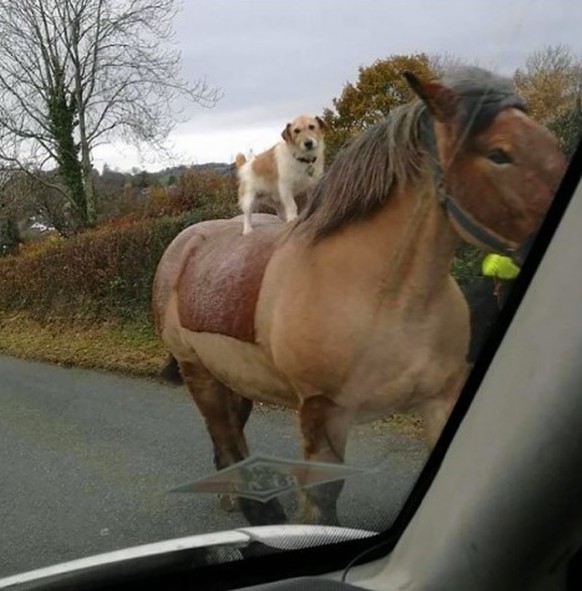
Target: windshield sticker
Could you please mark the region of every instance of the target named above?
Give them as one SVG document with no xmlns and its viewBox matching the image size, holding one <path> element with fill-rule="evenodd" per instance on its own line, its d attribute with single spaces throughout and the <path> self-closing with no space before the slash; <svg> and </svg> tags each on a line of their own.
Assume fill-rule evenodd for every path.
<svg viewBox="0 0 582 591">
<path fill-rule="evenodd" d="M 373 472 L 379 468 L 360 468 L 343 464 L 338 464 L 289 460 L 259 454 L 255 454 L 240 462 L 209 476 L 173 489 L 169 492 L 228 494 L 265 502 L 293 490 L 345 479 L 355 475 Z"/>
</svg>

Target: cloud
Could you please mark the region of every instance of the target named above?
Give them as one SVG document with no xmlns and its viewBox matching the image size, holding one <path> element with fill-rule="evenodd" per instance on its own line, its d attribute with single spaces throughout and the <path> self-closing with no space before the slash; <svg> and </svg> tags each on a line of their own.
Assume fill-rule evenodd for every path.
<svg viewBox="0 0 582 591">
<path fill-rule="evenodd" d="M 211 110 L 189 105 L 184 114 L 190 119 L 176 127 L 171 140 L 198 161 L 226 160 L 242 145 L 277 141 L 279 131 L 287 120 L 300 113 L 320 113 L 338 95 L 346 81 L 356 80 L 358 67 L 395 53 L 449 53 L 509 75 L 523 63 L 527 55 L 547 44 L 564 43 L 582 56 L 582 43 L 578 23 L 582 21 L 582 4 L 564 0 L 450 0 L 443 2 L 428 0 L 294 0 L 290 2 L 267 0 L 187 0 L 176 24 L 176 43 L 182 53 L 184 73 L 191 81 L 206 76 L 209 82 L 224 89 L 224 98 Z M 110 149 L 110 157 L 118 159 Z"/>
<path fill-rule="evenodd" d="M 127 171 L 136 166 L 152 170 L 156 168 L 163 168 L 183 164 L 188 165 L 209 162 L 233 162 L 238 151 L 247 154 L 251 151 L 257 154 L 275 144 L 280 138 L 281 129 L 275 126 L 257 126 L 234 129 L 224 129 L 208 132 L 177 133 L 172 137 L 171 150 L 173 157 L 166 157 L 151 150 L 146 150 L 140 154 L 132 147 L 119 143 L 99 146 L 94 152 L 94 166 L 100 170 L 106 163 L 109 167 Z"/>
</svg>

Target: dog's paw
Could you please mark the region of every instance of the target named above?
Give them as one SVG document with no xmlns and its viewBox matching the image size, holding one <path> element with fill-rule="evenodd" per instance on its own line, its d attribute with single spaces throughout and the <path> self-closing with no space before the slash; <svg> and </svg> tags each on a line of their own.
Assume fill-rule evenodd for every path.
<svg viewBox="0 0 582 591">
<path fill-rule="evenodd" d="M 287 217 L 286 218 L 286 222 L 289 223 L 294 221 L 298 218 L 298 214 L 296 213 L 285 216 Z"/>
<path fill-rule="evenodd" d="M 252 227 L 244 227 L 243 230 L 242 234 L 245 235 L 249 235 L 253 231 Z"/>
</svg>

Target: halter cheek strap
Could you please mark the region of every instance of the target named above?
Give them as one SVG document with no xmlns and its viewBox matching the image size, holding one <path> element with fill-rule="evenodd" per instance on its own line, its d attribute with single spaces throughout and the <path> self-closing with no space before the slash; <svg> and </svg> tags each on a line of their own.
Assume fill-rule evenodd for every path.
<svg viewBox="0 0 582 591">
<path fill-rule="evenodd" d="M 516 247 L 511 245 L 506 241 L 494 232 L 481 224 L 458 203 L 450 195 L 445 192 L 443 187 L 442 192 L 438 192 L 438 199 L 440 204 L 448 215 L 461 229 L 479 243 L 493 251 L 506 256 L 511 256 L 516 252 Z"/>
<path fill-rule="evenodd" d="M 443 170 L 438 158 L 435 138 L 430 119 L 425 116 L 422 125 L 422 129 L 428 149 L 430 166 L 437 189 L 437 196 L 439 203 L 449 218 L 469 236 L 478 243 L 495 252 L 511 257 L 517 250 L 517 245 L 506 240 L 493 231 L 482 224 L 459 204 L 445 188 Z"/>
</svg>

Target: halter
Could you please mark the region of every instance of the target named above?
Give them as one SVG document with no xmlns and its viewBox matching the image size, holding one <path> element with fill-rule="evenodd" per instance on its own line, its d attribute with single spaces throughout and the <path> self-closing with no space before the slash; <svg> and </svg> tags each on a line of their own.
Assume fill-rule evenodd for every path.
<svg viewBox="0 0 582 591">
<path fill-rule="evenodd" d="M 517 250 L 517 246 L 512 246 L 504 239 L 490 229 L 486 227 L 479 222 L 456 201 L 452 197 L 444 188 L 443 183 L 437 189 L 437 197 L 440 204 L 448 216 L 454 220 L 457 225 L 477 242 L 485 246 L 496 253 L 508 256 L 513 256 Z"/>
<path fill-rule="evenodd" d="M 436 193 L 438 201 L 447 216 L 467 234 L 477 242 L 494 252 L 507 256 L 514 256 L 520 247 L 508 241 L 481 223 L 471 214 L 450 194 L 445 185 L 443 168 L 438 158 L 434 132 L 427 112 L 421 122 L 421 132 L 426 141 L 429 157 L 430 166 L 436 188 Z"/>
</svg>

